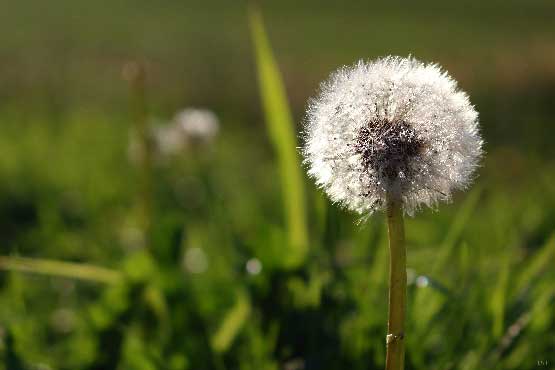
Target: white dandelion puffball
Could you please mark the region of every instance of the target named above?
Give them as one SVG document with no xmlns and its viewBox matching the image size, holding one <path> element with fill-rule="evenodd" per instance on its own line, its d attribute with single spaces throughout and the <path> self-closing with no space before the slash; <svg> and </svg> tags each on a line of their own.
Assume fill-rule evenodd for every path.
<svg viewBox="0 0 555 370">
<path fill-rule="evenodd" d="M 178 126 L 174 125 L 160 125 L 156 127 L 155 126 L 153 134 L 155 138 L 157 153 L 164 157 L 175 155 L 183 151 L 186 145 L 186 138 L 182 131 Z"/>
<path fill-rule="evenodd" d="M 153 135 L 157 153 L 163 158 L 174 156 L 181 154 L 188 148 L 200 144 L 208 144 L 212 142 L 218 134 L 220 124 L 217 115 L 210 110 L 191 108 L 187 108 L 178 112 L 171 121 L 154 126 L 152 135 Z"/>
<path fill-rule="evenodd" d="M 208 141 L 213 139 L 219 132 L 219 120 L 215 113 L 209 110 L 201 109 L 188 108 L 178 112 L 174 118 L 175 125 L 179 127 L 184 136 L 190 140 L 199 141 Z"/>
<path fill-rule="evenodd" d="M 425 64 L 413 58 L 387 57 L 369 62 L 360 61 L 353 66 L 341 68 L 322 84 L 320 94 L 310 102 L 306 119 L 304 154 L 309 174 L 333 201 L 361 214 L 368 215 L 385 207 L 386 192 L 395 192 L 401 198 L 405 212 L 411 214 L 423 205 L 434 207 L 438 201 L 449 201 L 453 190 L 464 188 L 468 185 L 482 155 L 482 141 L 478 128 L 478 115 L 465 93 L 459 90 L 456 82 L 436 64 Z"/>
</svg>

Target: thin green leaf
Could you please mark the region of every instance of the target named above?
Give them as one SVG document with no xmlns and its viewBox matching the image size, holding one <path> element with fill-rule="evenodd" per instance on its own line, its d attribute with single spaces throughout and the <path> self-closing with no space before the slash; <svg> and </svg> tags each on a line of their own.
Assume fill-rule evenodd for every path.
<svg viewBox="0 0 555 370">
<path fill-rule="evenodd" d="M 431 270 L 431 274 L 435 273 L 446 265 L 452 252 L 458 241 L 468 221 L 472 215 L 478 204 L 478 201 L 482 192 L 482 187 L 477 186 L 468 196 L 458 211 L 456 216 L 444 240 L 438 250 L 438 253 Z"/>
<path fill-rule="evenodd" d="M 251 7 L 249 11 L 249 19 L 258 73 L 259 84 L 268 132 L 277 155 L 280 175 L 284 206 L 290 245 L 293 249 L 288 255 L 286 263 L 292 267 L 300 265 L 304 261 L 308 247 L 308 236 L 306 222 L 305 197 L 300 161 L 297 151 L 295 128 L 281 75 L 270 46 L 259 9 Z"/>
<path fill-rule="evenodd" d="M 490 308 L 493 318 L 493 336 L 498 339 L 503 334 L 507 293 L 511 267 L 509 255 L 503 257 L 501 268 L 499 275 L 497 284 L 491 295 Z"/>
<path fill-rule="evenodd" d="M 212 347 L 216 352 L 220 353 L 224 352 L 228 349 L 239 332 L 244 325 L 251 311 L 251 305 L 248 297 L 245 292 L 240 292 L 237 297 L 237 301 L 225 316 L 220 326 L 211 339 L 211 343 Z"/>
<path fill-rule="evenodd" d="M 525 288 L 531 284 L 533 280 L 537 278 L 544 270 L 553 265 L 555 258 L 555 233 L 548 240 L 545 245 L 532 256 L 524 269 L 518 275 L 514 288 L 514 292 L 518 294 L 522 292 Z"/>
<path fill-rule="evenodd" d="M 103 283 L 116 283 L 122 279 L 122 275 L 117 271 L 88 264 L 66 262 L 54 260 L 4 256 L 0 256 L 0 270 L 6 270 L 23 272 L 70 278 L 85 280 Z"/>
</svg>

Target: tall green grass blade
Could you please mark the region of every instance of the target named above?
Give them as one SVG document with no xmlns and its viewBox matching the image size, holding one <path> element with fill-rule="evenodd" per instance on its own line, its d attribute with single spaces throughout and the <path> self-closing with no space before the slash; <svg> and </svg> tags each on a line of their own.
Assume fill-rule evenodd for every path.
<svg viewBox="0 0 555 370">
<path fill-rule="evenodd" d="M 466 225 L 477 206 L 482 190 L 481 186 L 476 186 L 474 190 L 470 193 L 458 211 L 456 216 L 444 240 L 440 246 L 432 268 L 430 272 L 432 274 L 436 273 L 447 264 L 449 257 L 452 253 Z"/>
<path fill-rule="evenodd" d="M 0 270 L 4 270 L 24 272 L 69 278 L 77 279 L 110 284 L 115 283 L 121 280 L 122 276 L 119 272 L 105 268 L 87 264 L 66 262 L 54 260 L 17 257 L 12 257 L 0 256 Z"/>
<path fill-rule="evenodd" d="M 524 289 L 532 283 L 532 281 L 540 275 L 542 271 L 554 265 L 555 261 L 555 233 L 548 240 L 545 245 L 532 256 L 524 269 L 518 274 L 514 287 L 514 292 L 519 295 Z"/>
<path fill-rule="evenodd" d="M 251 311 L 251 305 L 248 297 L 245 292 L 240 292 L 237 297 L 237 301 L 224 318 L 220 326 L 214 335 L 212 336 L 211 341 L 212 348 L 219 353 L 225 352 L 231 345 L 233 341 L 245 323 Z"/>
<path fill-rule="evenodd" d="M 489 358 L 491 363 L 498 364 L 501 357 L 518 339 L 527 327 L 532 325 L 537 318 L 543 315 L 551 315 L 550 307 L 555 299 L 555 288 L 545 290 L 542 295 L 534 301 L 531 309 L 522 314 L 510 325 L 508 327 L 505 333 L 496 346 L 490 353 Z"/>
<path fill-rule="evenodd" d="M 456 268 L 455 264 L 449 264 L 451 256 L 464 229 L 477 206 L 482 190 L 480 187 L 476 187 L 469 195 L 461 206 L 443 242 L 438 248 L 437 255 L 430 269 L 425 274 L 435 278 L 443 268 L 444 270 L 448 264 L 452 268 Z M 418 341 L 423 340 L 427 337 L 427 331 L 431 322 L 442 308 L 448 301 L 447 297 L 436 290 L 428 287 L 416 290 L 414 299 L 412 315 L 419 318 L 414 322 L 415 334 Z"/>
<path fill-rule="evenodd" d="M 504 327 L 505 311 L 510 273 L 510 269 L 511 265 L 509 255 L 503 257 L 502 265 L 497 284 L 491 295 L 490 307 L 493 318 L 493 336 L 498 339 L 503 333 Z"/>
<path fill-rule="evenodd" d="M 298 156 L 295 129 L 283 82 L 266 33 L 260 11 L 254 7 L 249 7 L 249 20 L 254 49 L 261 95 L 268 132 L 277 155 L 281 180 L 282 193 L 290 245 L 292 249 L 288 255 L 286 263 L 291 267 L 299 266 L 303 261 L 308 251 L 308 235 L 306 221 L 305 198 L 300 161 Z"/>
</svg>

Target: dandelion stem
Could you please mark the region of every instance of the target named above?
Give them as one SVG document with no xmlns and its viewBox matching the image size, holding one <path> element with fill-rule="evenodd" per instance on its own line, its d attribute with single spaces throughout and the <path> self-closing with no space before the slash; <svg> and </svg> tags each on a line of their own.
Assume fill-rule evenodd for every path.
<svg viewBox="0 0 555 370">
<path fill-rule="evenodd" d="M 405 241 L 402 208 L 402 203 L 399 192 L 395 191 L 387 192 L 386 201 L 390 256 L 389 295 L 388 328 L 388 333 L 386 339 L 387 346 L 386 363 L 386 370 L 402 370 L 404 367 L 404 334 L 406 303 L 406 256 Z"/>
<path fill-rule="evenodd" d="M 139 139 L 139 163 L 141 172 L 139 201 L 141 226 L 143 231 L 146 245 L 150 244 L 150 234 L 153 217 L 152 196 L 152 190 L 153 186 L 152 181 L 153 176 L 152 161 L 152 144 L 148 124 L 148 117 L 146 97 L 146 68 L 144 64 L 140 62 L 129 62 L 124 67 L 123 76 L 129 83 L 131 91 L 131 105 L 136 132 Z"/>
<path fill-rule="evenodd" d="M 55 276 L 77 279 L 110 284 L 118 282 L 122 279 L 122 275 L 117 271 L 101 267 L 88 264 L 76 263 L 53 260 L 6 256 L 0 256 L 0 270 L 15 271 Z"/>
</svg>

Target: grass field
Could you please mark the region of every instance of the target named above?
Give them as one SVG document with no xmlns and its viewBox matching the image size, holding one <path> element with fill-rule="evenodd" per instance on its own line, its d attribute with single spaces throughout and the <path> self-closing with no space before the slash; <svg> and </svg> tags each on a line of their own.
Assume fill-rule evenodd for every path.
<svg viewBox="0 0 555 370">
<path fill-rule="evenodd" d="M 409 276 L 407 346 L 407 369 L 551 369 L 555 364 L 555 167 L 553 146 L 555 106 L 555 30 L 552 23 L 555 6 L 551 1 L 472 1 L 447 6 L 444 2 L 369 4 L 357 0 L 344 4 L 328 1 L 260 3 L 270 42 L 285 85 L 289 106 L 274 105 L 270 115 L 265 111 L 257 78 L 259 63 L 271 63 L 271 56 L 256 64 L 245 2 L 195 1 L 41 2 L 28 0 L 0 3 L 0 207 L 0 369 L 383 369 L 387 312 L 387 235 L 382 214 L 360 224 L 358 217 L 331 204 L 298 167 L 283 165 L 283 157 L 297 152 L 294 144 L 280 147 L 272 133 L 271 118 L 292 116 L 291 132 L 299 134 L 307 100 L 331 71 L 342 65 L 387 54 L 410 55 L 440 63 L 461 83 L 479 112 L 487 152 L 475 184 L 448 204 L 406 220 Z M 122 75 L 123 65 L 134 60 L 146 62 L 148 119 L 169 120 L 181 107 L 206 107 L 220 116 L 220 133 L 210 145 L 192 147 L 167 161 L 155 158 L 150 169 L 129 158 L 130 133 L 137 131 L 134 97 Z M 299 250 L 291 241 L 296 225 L 291 216 L 306 221 L 307 250 Z M 287 188 L 281 184 L 301 172 L 301 183 Z M 262 93 L 279 95 L 279 86 L 262 86 Z M 287 208 L 292 196 L 302 207 Z"/>
</svg>

